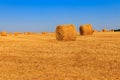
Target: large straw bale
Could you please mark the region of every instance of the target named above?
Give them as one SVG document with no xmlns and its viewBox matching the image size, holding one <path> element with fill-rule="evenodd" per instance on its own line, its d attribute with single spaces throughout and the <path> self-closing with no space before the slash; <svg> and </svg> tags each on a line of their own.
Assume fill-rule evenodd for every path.
<svg viewBox="0 0 120 80">
<path fill-rule="evenodd" d="M 60 41 L 75 41 L 77 37 L 77 32 L 74 25 L 73 24 L 69 24 L 67 25 L 61 25 L 57 26 L 56 31 L 56 39 Z"/>
<path fill-rule="evenodd" d="M 81 25 L 79 29 L 80 30 L 80 34 L 83 35 L 92 35 L 93 33 L 93 29 L 91 24 L 84 24 L 86 25 Z"/>
<path fill-rule="evenodd" d="M 1 32 L 1 36 L 7 36 L 7 32 Z"/>
</svg>

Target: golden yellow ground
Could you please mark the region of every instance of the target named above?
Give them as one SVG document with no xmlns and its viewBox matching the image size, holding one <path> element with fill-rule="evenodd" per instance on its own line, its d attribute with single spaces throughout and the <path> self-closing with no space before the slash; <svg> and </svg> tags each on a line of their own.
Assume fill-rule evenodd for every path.
<svg viewBox="0 0 120 80">
<path fill-rule="evenodd" d="M 40 35 L 36 34 L 32 35 L 24 35 L 20 34 L 19 36 L 9 35 L 5 37 L 0 37 L 0 80 L 120 80 L 120 33 L 118 32 L 97 32 L 90 36 L 79 36 L 78 34 L 78 37 L 76 41 L 62 42 L 56 40 L 53 34 Z"/>
</svg>

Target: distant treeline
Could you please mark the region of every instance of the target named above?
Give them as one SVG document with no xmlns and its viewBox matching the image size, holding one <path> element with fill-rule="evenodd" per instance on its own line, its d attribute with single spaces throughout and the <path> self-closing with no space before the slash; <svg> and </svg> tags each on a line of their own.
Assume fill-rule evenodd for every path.
<svg viewBox="0 0 120 80">
<path fill-rule="evenodd" d="M 116 32 L 120 31 L 120 29 L 115 29 L 117 30 L 113 30 Z"/>
</svg>

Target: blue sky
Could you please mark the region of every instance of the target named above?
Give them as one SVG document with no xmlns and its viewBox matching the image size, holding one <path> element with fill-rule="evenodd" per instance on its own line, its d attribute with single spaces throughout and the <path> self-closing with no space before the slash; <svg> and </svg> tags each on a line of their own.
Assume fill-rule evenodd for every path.
<svg viewBox="0 0 120 80">
<path fill-rule="evenodd" d="M 78 31 L 78 29 L 80 25 L 89 23 L 92 24 L 94 29 L 98 29 L 99 30 L 103 28 L 113 29 L 117 29 L 120 28 L 120 0 L 0 0 L 0 31 L 10 31 L 8 32 L 21 31 L 21 32 L 28 31 L 40 32 L 43 31 L 55 31 L 56 26 L 60 24 L 75 24 L 76 27 Z"/>
</svg>

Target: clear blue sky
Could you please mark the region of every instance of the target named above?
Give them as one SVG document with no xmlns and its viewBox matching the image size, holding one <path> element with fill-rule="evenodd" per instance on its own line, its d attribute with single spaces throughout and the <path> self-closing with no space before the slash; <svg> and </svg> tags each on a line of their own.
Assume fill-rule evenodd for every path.
<svg viewBox="0 0 120 80">
<path fill-rule="evenodd" d="M 107 28 L 111 29 L 111 28 L 115 29 L 120 28 L 120 0 L 0 0 L 0 31 L 35 31 L 39 32 L 44 31 L 55 31 L 56 26 L 60 24 L 75 24 L 77 29 L 78 29 L 81 24 L 84 24 L 89 23 L 93 25 L 94 29 L 98 29 Z"/>
</svg>

